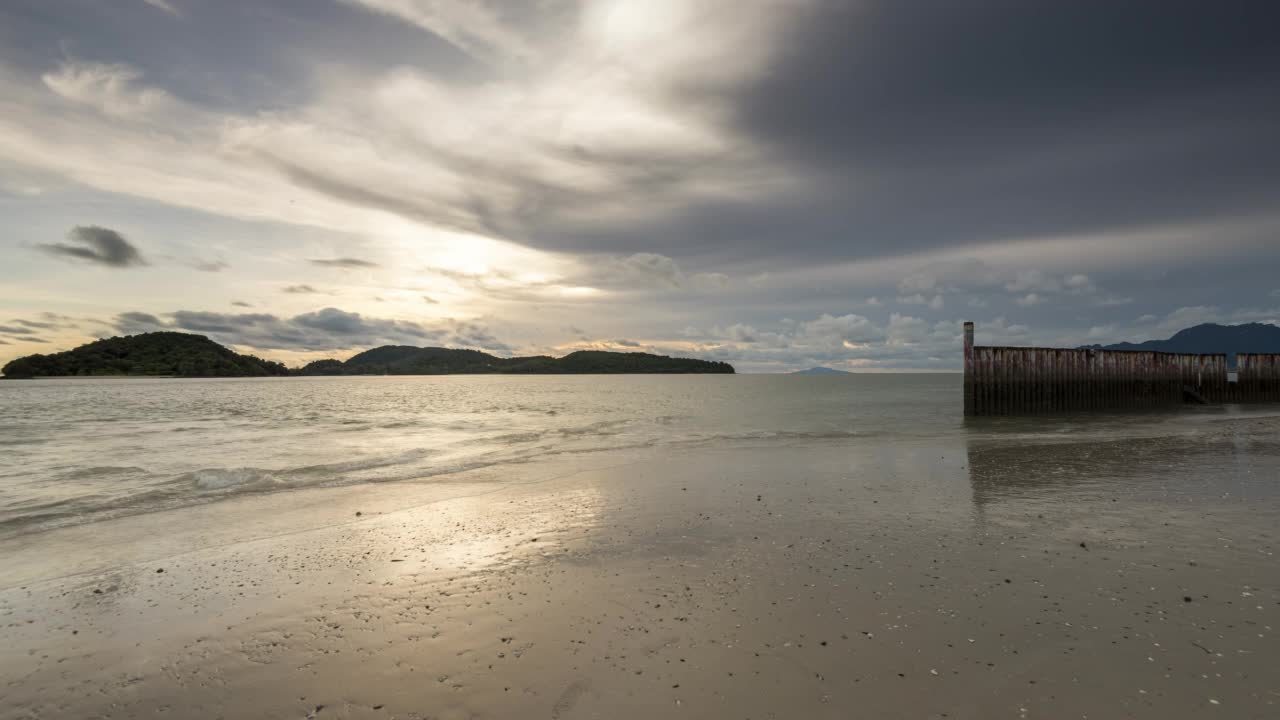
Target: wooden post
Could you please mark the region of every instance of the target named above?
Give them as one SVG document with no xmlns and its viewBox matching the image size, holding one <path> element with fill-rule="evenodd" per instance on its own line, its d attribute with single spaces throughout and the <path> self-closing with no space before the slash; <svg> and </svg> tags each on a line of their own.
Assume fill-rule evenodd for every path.
<svg viewBox="0 0 1280 720">
<path fill-rule="evenodd" d="M 964 349 L 963 370 L 964 416 L 971 416 L 975 415 L 973 354 L 974 340 L 974 322 L 963 322 L 963 345 Z"/>
</svg>

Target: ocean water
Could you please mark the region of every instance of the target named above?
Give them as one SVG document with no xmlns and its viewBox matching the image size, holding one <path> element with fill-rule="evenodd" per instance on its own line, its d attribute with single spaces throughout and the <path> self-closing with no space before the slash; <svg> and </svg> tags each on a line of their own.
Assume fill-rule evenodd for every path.
<svg viewBox="0 0 1280 720">
<path fill-rule="evenodd" d="M 975 494 L 1023 492 L 1070 477 L 1125 478 L 1156 484 L 1162 493 L 1277 495 L 1274 408 L 1223 408 L 1175 413 L 965 421 L 961 414 L 960 376 L 940 374 L 869 374 L 834 376 L 466 376 L 248 379 L 115 379 L 0 382 L 0 538 L 240 496 L 361 483 L 440 482 L 451 473 L 472 468 L 510 466 L 555 455 L 596 453 L 621 449 L 823 444 L 964 446 L 968 450 Z"/>
</svg>

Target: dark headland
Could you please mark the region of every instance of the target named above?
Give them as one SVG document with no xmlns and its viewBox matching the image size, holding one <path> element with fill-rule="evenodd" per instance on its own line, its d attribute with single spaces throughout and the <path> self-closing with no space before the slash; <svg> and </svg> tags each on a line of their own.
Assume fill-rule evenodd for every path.
<svg viewBox="0 0 1280 720">
<path fill-rule="evenodd" d="M 541 356 L 503 358 L 475 350 L 432 347 L 384 346 L 367 350 L 345 361 L 330 359 L 316 361 L 294 370 L 279 363 L 235 352 L 201 335 L 173 332 L 154 332 L 98 340 L 67 351 L 50 354 L 37 354 L 15 359 L 2 367 L 5 378 L 88 376 L 260 377 L 299 375 L 428 375 L 451 374 L 646 374 L 735 373 L 728 363 L 671 357 L 637 352 L 577 351 L 560 358 Z"/>
</svg>

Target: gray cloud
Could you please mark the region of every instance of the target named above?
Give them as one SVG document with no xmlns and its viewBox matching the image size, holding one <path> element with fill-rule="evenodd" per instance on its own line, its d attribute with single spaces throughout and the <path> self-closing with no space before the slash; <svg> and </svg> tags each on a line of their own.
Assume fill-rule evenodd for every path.
<svg viewBox="0 0 1280 720">
<path fill-rule="evenodd" d="M 249 308 L 253 306 L 251 304 L 243 301 L 235 301 L 231 302 L 232 306 Z"/>
<path fill-rule="evenodd" d="M 549 213 L 531 219 L 527 240 L 542 247 L 593 252 L 640 248 L 681 259 L 716 253 L 792 265 L 893 256 L 924 250 L 1029 238 L 1111 231 L 1269 212 L 1280 189 L 1280 147 L 1271 136 L 1280 119 L 1280 46 L 1255 32 L 1280 20 L 1280 6 L 1244 1 L 1228 12 L 1205 12 L 1202 2 L 1175 0 L 1158 4 L 997 0 L 956 3 L 868 2 L 819 2 L 793 13 L 777 55 L 758 79 L 715 98 L 734 118 L 727 134 L 760 151 L 768 168 L 805 180 L 803 190 L 738 201 L 689 199 L 673 214 L 579 229 Z M 693 85 L 688 100 L 705 103 L 704 88 Z M 721 167 L 713 160 L 693 173 Z"/>
<path fill-rule="evenodd" d="M 33 330 L 25 327 L 11 326 L 6 326 L 0 325 L 0 333 L 4 333 L 12 335 L 28 335 L 35 334 Z"/>
<path fill-rule="evenodd" d="M 344 258 L 322 259 L 314 259 L 310 260 L 311 264 L 324 267 L 353 268 L 371 268 L 378 267 L 377 263 L 356 258 L 342 257 Z"/>
<path fill-rule="evenodd" d="M 1274 198 L 1280 195 L 1280 146 L 1271 138 L 1280 122 L 1280 47 L 1261 32 L 1280 17 L 1275 4 L 1245 0 L 1220 13 L 1188 0 L 1155 4 L 1021 0 L 915 3 L 881 0 L 748 3 L 690 0 L 710 23 L 621 60 L 640 71 L 637 84 L 607 82 L 578 98 L 561 84 L 584 57 L 561 30 L 585 4 L 558 1 L 555 22 L 538 21 L 545 9 L 522 11 L 514 31 L 555 65 L 488 66 L 421 28 L 344 3 L 179 3 L 180 22 L 139 2 L 122 5 L 0 9 L 0 27 L 14 27 L 2 52 L 16 107 L 51 94 L 46 73 L 71 82 L 100 64 L 128 63 L 117 80 L 125 101 L 155 90 L 167 101 L 160 113 L 90 122 L 102 109 L 49 97 L 5 118 L 15 131 L 31 126 L 26 143 L 52 180 L 116 168 L 103 158 L 130 156 L 138 196 L 244 219 L 307 223 L 301 235 L 370 207 L 422 225 L 463 230 L 552 251 L 582 272 L 536 285 L 499 260 L 485 276 L 446 271 L 409 286 L 342 288 L 351 297 L 422 298 L 504 317 L 503 334 L 592 326 L 603 337 L 673 338 L 755 370 L 863 358 L 880 366 L 938 367 L 960 319 L 1044 345 L 1138 338 L 1154 326 L 1267 311 L 1280 259 Z M 252 296 L 252 286 L 234 285 L 260 256 L 301 258 L 290 293 L 320 293 L 328 287 L 322 268 L 367 268 L 359 244 L 291 243 L 263 230 L 259 250 L 217 279 L 230 295 Z M 173 192 L 166 150 L 179 148 L 213 168 L 195 174 L 211 190 L 242 178 L 282 190 L 261 206 Z M 340 334 L 340 317 L 251 326 L 289 341 Z M 110 136 L 113 153 L 40 145 L 45 124 L 55 121 L 65 138 Z M 530 116 L 493 112 L 487 97 L 552 97 Z M 717 30 L 768 5 L 784 12 L 731 37 Z M 456 112 L 436 123 L 400 122 L 420 100 Z M 246 332 L 222 318 L 191 316 L 183 322 L 221 327 L 228 337 Z M 319 57 L 335 65 L 322 82 L 303 76 Z M 198 126 L 228 127 L 244 131 L 208 138 Z M 595 287 L 603 292 L 561 295 L 557 285 Z M 699 61 L 660 69 L 693 48 Z M 67 62 L 64 38 L 90 63 Z M 626 117 L 620 132 L 611 126 L 614 99 Z M 330 228 L 359 237 L 374 223 Z M 72 259 L 98 250 L 68 240 Z M 233 172 L 216 163 L 224 148 L 234 156 Z"/>
<path fill-rule="evenodd" d="M 59 324 L 52 322 L 41 322 L 18 319 L 13 321 L 17 324 L 25 327 L 39 329 L 52 329 L 60 326 Z"/>
<path fill-rule="evenodd" d="M 230 264 L 221 260 L 204 260 L 194 259 L 187 261 L 187 264 L 194 269 L 206 272 L 218 272 L 230 268 Z"/>
<path fill-rule="evenodd" d="M 76 226 L 69 231 L 67 237 L 70 243 L 57 243 L 37 245 L 40 249 L 51 254 L 87 261 L 105 266 L 121 268 L 148 264 L 135 246 L 115 230 L 98 226 Z"/>
<path fill-rule="evenodd" d="M 117 315 L 114 327 L 121 333 L 132 334 L 162 330 L 176 330 L 205 334 L 219 342 L 262 350 L 325 351 L 360 349 L 387 344 L 438 345 L 475 348 L 499 352 L 510 352 L 510 347 L 496 338 L 486 327 L 475 323 L 447 320 L 431 325 L 410 321 L 371 317 L 331 307 L 286 318 L 264 313 L 247 313 L 235 314 L 181 310 L 166 314 L 164 319 L 148 313 L 130 312 Z"/>
<path fill-rule="evenodd" d="M 679 290 L 691 292 L 712 292 L 724 289 L 730 284 L 729 275 L 717 272 L 687 273 L 675 259 L 669 256 L 650 252 L 641 252 L 628 255 L 593 257 L 582 277 L 569 278 L 568 282 L 586 285 L 627 290 Z"/>
<path fill-rule="evenodd" d="M 166 324 L 154 315 L 140 312 L 126 312 L 116 316 L 114 327 L 123 334 L 133 334 L 166 329 Z"/>
</svg>

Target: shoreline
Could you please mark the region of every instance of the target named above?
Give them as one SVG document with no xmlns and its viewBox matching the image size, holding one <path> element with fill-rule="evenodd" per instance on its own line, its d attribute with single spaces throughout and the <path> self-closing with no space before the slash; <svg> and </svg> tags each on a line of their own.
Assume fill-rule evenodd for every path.
<svg viewBox="0 0 1280 720">
<path fill-rule="evenodd" d="M 1276 537 L 1277 504 L 1208 495 L 1191 504 L 1126 485 L 1076 481 L 1030 495 L 1018 487 L 975 494 L 968 453 L 955 442 L 627 451 L 470 472 L 449 482 L 307 490 L 288 515 L 247 499 L 61 530 L 23 550 L 22 567 L 76 566 L 73 555 L 116 559 L 63 578 L 32 574 L 0 591 L 0 615 L 14 640 L 0 653 L 11 716 L 94 716 L 110 705 L 114 717 L 150 717 L 164 708 L 183 716 L 360 718 L 467 717 L 848 717 L 851 711 L 874 717 L 1201 717 L 1213 707 L 1234 717 L 1268 717 L 1280 704 L 1280 649 L 1270 637 L 1280 606 L 1277 588 L 1257 585 L 1273 575 Z M 5 545 L 8 572 L 19 558 Z"/>
</svg>

